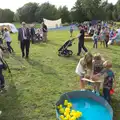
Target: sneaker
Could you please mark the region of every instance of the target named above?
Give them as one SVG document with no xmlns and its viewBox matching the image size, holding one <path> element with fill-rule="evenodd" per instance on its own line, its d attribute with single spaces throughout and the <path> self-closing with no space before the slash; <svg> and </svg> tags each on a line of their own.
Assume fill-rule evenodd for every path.
<svg viewBox="0 0 120 120">
<path fill-rule="evenodd" d="M 96 91 L 94 90 L 91 92 L 96 93 Z"/>
<path fill-rule="evenodd" d="M 97 94 L 95 95 L 100 96 L 100 93 L 98 92 L 95 93 Z"/>
<path fill-rule="evenodd" d="M 85 89 L 81 89 L 81 91 L 85 91 Z"/>
</svg>

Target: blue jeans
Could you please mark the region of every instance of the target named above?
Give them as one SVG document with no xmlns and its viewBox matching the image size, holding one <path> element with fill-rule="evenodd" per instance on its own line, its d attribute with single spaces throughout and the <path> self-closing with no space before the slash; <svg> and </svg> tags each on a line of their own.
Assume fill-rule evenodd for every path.
<svg viewBox="0 0 120 120">
<path fill-rule="evenodd" d="M 97 48 L 97 42 L 99 41 L 95 40 L 94 43 L 93 48 Z"/>
<path fill-rule="evenodd" d="M 11 42 L 7 42 L 8 50 L 10 53 L 14 52 L 14 51 L 10 44 L 11 44 Z"/>
<path fill-rule="evenodd" d="M 103 88 L 103 95 L 104 99 L 108 101 L 109 104 L 111 100 L 110 92 L 110 89 L 106 88 Z"/>
</svg>

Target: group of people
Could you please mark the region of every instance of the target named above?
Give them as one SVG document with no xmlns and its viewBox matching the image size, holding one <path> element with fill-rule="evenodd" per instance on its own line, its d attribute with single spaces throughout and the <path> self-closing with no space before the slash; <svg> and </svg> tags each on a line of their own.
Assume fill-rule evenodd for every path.
<svg viewBox="0 0 120 120">
<path fill-rule="evenodd" d="M 31 39 L 33 44 L 34 43 L 34 39 L 35 31 L 34 27 L 29 28 L 29 26 L 28 28 L 25 22 L 22 22 L 22 27 L 18 29 L 18 39 L 19 41 L 22 54 L 22 58 L 26 57 L 28 60 L 29 56 L 30 41 Z M 4 90 L 5 86 L 5 82 L 4 77 L 2 73 L 3 69 L 6 70 L 7 67 L 3 60 L 3 45 L 4 41 L 2 40 L 5 40 L 9 53 L 14 53 L 14 51 L 12 47 L 11 46 L 12 39 L 11 38 L 10 33 L 7 27 L 5 27 L 1 29 L 0 32 L 0 49 L 1 47 L 0 52 L 0 92 L 2 92 Z M 42 28 L 44 41 L 47 41 L 47 27 L 43 22 L 42 24 Z M 26 53 L 25 53 L 24 49 L 25 50 L 26 47 Z"/>
<path fill-rule="evenodd" d="M 10 33 L 7 27 L 3 28 L 0 30 L 0 44 L 1 46 L 4 42 L 4 39 L 7 46 L 7 50 L 8 48 L 9 53 L 14 53 L 14 51 L 12 47 L 11 46 L 12 38 L 11 40 Z"/>
<path fill-rule="evenodd" d="M 41 34 L 41 30 L 43 34 L 43 41 L 45 41 L 46 43 L 47 39 L 47 34 L 48 30 L 46 25 L 43 23 L 42 22 L 42 26 L 40 30 L 39 28 L 37 31 L 37 33 L 35 32 L 35 28 L 33 27 L 31 27 L 31 29 L 28 28 L 25 22 L 22 22 L 22 26 L 23 27 L 19 28 L 18 33 L 18 39 L 20 42 L 20 47 L 22 52 L 22 56 L 24 59 L 24 57 L 28 58 L 29 56 L 30 41 L 31 38 L 32 40 L 33 45 L 35 40 L 34 37 L 35 39 L 35 35 L 36 33 L 38 37 L 39 36 L 40 38 Z M 26 55 L 24 49 L 26 48 Z"/>
<path fill-rule="evenodd" d="M 104 60 L 104 58 L 102 58 L 102 56 L 98 53 L 94 55 L 90 54 L 92 53 L 87 52 L 83 58 L 81 58 L 76 68 L 76 71 L 75 71 L 80 77 L 80 82 L 81 90 L 84 91 L 85 89 L 85 85 L 89 82 L 86 82 L 86 79 L 92 79 L 94 81 L 93 88 L 93 92 L 97 94 L 98 95 L 100 95 L 99 92 L 102 81 L 100 83 L 101 76 L 104 75 L 103 88 L 103 96 L 110 104 L 111 100 L 110 92 L 114 87 L 115 89 L 115 75 L 112 69 L 112 62 L 107 60 Z"/>
<path fill-rule="evenodd" d="M 85 37 L 85 33 L 90 34 L 88 35 L 92 36 L 93 42 L 93 48 L 98 48 L 98 43 L 100 40 L 100 46 L 102 46 L 108 48 L 108 45 L 110 45 L 114 43 L 116 40 L 116 43 L 119 43 L 120 41 L 120 34 L 117 30 L 113 29 L 111 29 L 107 26 L 96 25 L 88 27 L 89 26 L 79 25 L 78 27 L 80 31 L 80 35 L 78 37 L 79 42 L 78 43 L 78 51 L 77 55 L 80 56 L 82 49 L 86 52 L 88 52 L 88 51 L 84 44 Z M 73 27 L 71 25 L 70 29 L 70 33 L 72 37 L 73 30 Z"/>
<path fill-rule="evenodd" d="M 102 46 L 102 45 L 107 48 L 109 43 L 110 40 L 112 42 L 109 44 L 113 44 L 116 38 L 117 40 L 120 39 L 120 35 L 119 35 L 118 31 L 117 31 L 113 29 L 111 29 L 107 27 L 102 27 L 101 29 L 97 29 L 95 30 L 92 38 L 94 42 L 93 48 L 97 48 L 98 44 L 98 41 L 100 41 L 100 45 Z"/>
</svg>

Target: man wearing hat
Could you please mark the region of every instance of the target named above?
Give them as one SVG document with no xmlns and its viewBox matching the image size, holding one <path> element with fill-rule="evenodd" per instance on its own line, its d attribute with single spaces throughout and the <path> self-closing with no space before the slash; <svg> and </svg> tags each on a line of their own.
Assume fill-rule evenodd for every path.
<svg viewBox="0 0 120 120">
<path fill-rule="evenodd" d="M 22 26 L 23 27 L 19 28 L 18 33 L 18 40 L 20 41 L 20 45 L 22 53 L 22 56 L 24 59 L 25 55 L 24 50 L 26 47 L 26 58 L 30 57 L 29 56 L 30 40 L 30 33 L 28 28 L 27 27 L 25 22 L 22 22 Z"/>
</svg>

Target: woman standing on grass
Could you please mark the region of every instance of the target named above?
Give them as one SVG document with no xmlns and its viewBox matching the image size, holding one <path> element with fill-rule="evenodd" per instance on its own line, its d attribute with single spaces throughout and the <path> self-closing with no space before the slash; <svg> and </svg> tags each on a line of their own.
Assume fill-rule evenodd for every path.
<svg viewBox="0 0 120 120">
<path fill-rule="evenodd" d="M 103 27 L 101 32 L 100 35 L 100 41 L 101 39 L 100 46 L 102 46 L 102 44 L 105 48 L 105 34 L 106 36 L 105 32 L 105 28 Z"/>
<path fill-rule="evenodd" d="M 4 34 L 4 38 L 6 41 L 8 49 L 9 52 L 12 53 L 14 52 L 13 48 L 11 46 L 11 40 L 12 42 L 10 35 L 10 34 L 7 28 L 3 29 L 5 30 Z"/>
<path fill-rule="evenodd" d="M 70 28 L 70 37 L 72 37 L 74 29 L 73 30 L 73 25 L 71 25 Z"/>
</svg>

